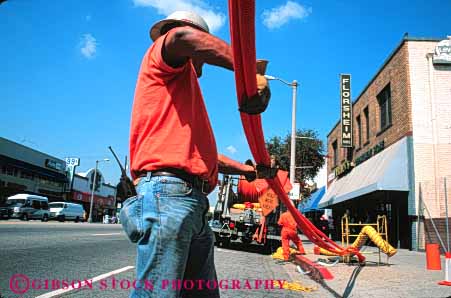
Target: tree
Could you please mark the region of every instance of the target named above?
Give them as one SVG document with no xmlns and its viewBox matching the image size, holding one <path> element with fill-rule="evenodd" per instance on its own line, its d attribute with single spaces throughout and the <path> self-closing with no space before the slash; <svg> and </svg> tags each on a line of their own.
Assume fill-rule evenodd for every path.
<svg viewBox="0 0 451 298">
<path fill-rule="evenodd" d="M 305 180 L 314 179 L 320 169 L 325 164 L 324 155 L 324 149 L 323 142 L 318 138 L 318 134 L 315 130 L 297 130 L 296 137 L 296 167 L 307 167 L 305 168 L 295 169 L 295 181 L 300 182 L 302 196 L 309 196 L 309 191 L 305 187 Z M 275 155 L 279 161 L 279 165 L 281 169 L 289 172 L 290 166 L 290 155 L 291 133 L 288 133 L 285 137 L 275 136 L 265 142 L 270 155 Z"/>
</svg>

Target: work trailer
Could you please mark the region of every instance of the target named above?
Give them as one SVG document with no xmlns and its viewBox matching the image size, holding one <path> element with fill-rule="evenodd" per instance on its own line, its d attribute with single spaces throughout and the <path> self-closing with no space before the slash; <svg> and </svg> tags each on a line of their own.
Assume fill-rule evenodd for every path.
<svg viewBox="0 0 451 298">
<path fill-rule="evenodd" d="M 239 192 L 238 184 L 244 179 L 236 176 L 224 175 L 220 182 L 217 200 L 211 219 L 209 222 L 215 236 L 215 244 L 219 247 L 225 247 L 229 246 L 231 242 L 239 242 L 245 245 L 256 245 L 261 246 L 262 250 L 270 253 L 276 250 L 280 245 L 280 228 L 277 223 L 280 215 L 280 206 L 273 209 L 272 212 L 264 216 L 259 202 L 248 198 Z"/>
</svg>

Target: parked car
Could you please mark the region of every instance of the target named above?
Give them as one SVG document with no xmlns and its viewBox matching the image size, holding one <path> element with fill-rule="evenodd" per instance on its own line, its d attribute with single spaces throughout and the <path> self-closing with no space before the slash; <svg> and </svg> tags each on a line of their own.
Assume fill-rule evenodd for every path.
<svg viewBox="0 0 451 298">
<path fill-rule="evenodd" d="M 11 218 L 19 218 L 24 220 L 35 219 L 41 219 L 42 221 L 46 221 L 50 218 L 50 213 L 48 205 L 48 198 L 46 197 L 28 194 L 17 194 L 7 198 L 5 205 L 11 210 L 12 208 Z"/>
<path fill-rule="evenodd" d="M 12 217 L 13 209 L 14 205 L 10 202 L 6 202 L 4 205 L 0 206 L 0 219 L 8 219 Z"/>
<path fill-rule="evenodd" d="M 55 219 L 63 222 L 63 221 L 68 220 L 73 220 L 76 222 L 83 220 L 84 216 L 84 210 L 82 205 L 73 203 L 65 202 L 53 202 L 49 204 L 50 210 L 50 217 L 51 219 Z"/>
</svg>

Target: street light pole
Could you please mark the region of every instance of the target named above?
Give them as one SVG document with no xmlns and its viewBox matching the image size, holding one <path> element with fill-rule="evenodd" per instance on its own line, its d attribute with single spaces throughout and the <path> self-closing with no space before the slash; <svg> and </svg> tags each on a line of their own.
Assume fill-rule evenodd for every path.
<svg viewBox="0 0 451 298">
<path fill-rule="evenodd" d="M 100 162 L 104 161 L 107 162 L 110 160 L 106 158 L 102 160 L 96 160 L 96 166 L 95 168 L 93 181 L 91 194 L 90 205 L 90 210 L 89 214 L 88 223 L 92 223 L 92 217 L 93 205 L 93 201 L 96 184 L 97 173 L 99 161 Z"/>
<path fill-rule="evenodd" d="M 296 159 L 295 161 L 296 153 L 296 104 L 297 88 L 298 84 L 296 80 L 292 80 L 294 81 L 291 84 L 293 93 L 292 94 L 292 129 L 291 133 L 290 160 L 290 182 L 293 186 L 294 185 L 295 179 Z"/>
<path fill-rule="evenodd" d="M 295 181 L 296 157 L 296 108 L 297 92 L 298 83 L 295 79 L 290 83 L 280 78 L 268 75 L 264 75 L 267 80 L 277 80 L 291 87 L 292 87 L 292 125 L 291 134 L 290 157 L 290 170 L 289 174 L 290 178 L 290 182 L 293 186 Z"/>
</svg>

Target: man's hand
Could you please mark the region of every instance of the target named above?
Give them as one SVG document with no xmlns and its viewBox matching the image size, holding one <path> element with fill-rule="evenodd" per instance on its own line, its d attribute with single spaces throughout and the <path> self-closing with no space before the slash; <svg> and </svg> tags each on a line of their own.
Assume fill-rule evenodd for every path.
<svg viewBox="0 0 451 298">
<path fill-rule="evenodd" d="M 278 168 L 271 168 L 270 166 L 266 166 L 260 164 L 256 166 L 257 179 L 270 178 L 274 178 L 277 174 Z"/>
<path fill-rule="evenodd" d="M 257 87 L 257 93 L 249 98 L 245 95 L 242 99 L 242 103 L 239 109 L 240 111 L 248 114 L 253 115 L 259 114 L 265 111 L 269 103 L 271 95 L 267 80 L 263 75 L 258 74 L 256 75 Z"/>
<path fill-rule="evenodd" d="M 261 75 L 265 75 L 266 71 L 267 64 L 269 63 L 268 60 L 260 59 L 259 58 L 256 62 L 256 73 Z"/>
<path fill-rule="evenodd" d="M 255 172 L 249 172 L 244 174 L 245 177 L 248 182 L 252 182 L 257 179 L 257 171 L 253 171 Z"/>
<path fill-rule="evenodd" d="M 264 92 L 267 92 L 264 90 L 269 90 L 268 82 L 264 75 L 257 74 L 256 76 L 257 86 L 258 93 L 260 96 L 263 95 Z"/>
</svg>

